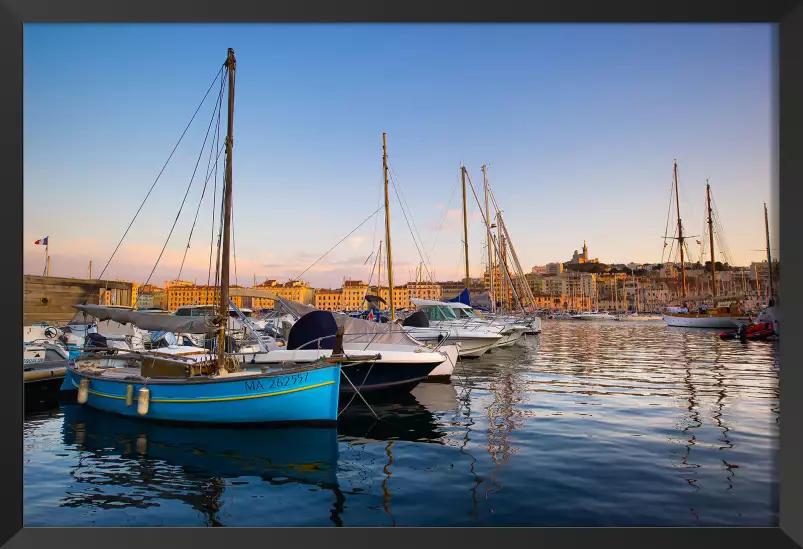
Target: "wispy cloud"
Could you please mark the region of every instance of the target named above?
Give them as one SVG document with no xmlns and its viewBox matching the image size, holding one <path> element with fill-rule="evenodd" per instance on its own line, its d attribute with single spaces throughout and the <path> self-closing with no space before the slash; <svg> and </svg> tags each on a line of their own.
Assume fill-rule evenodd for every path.
<svg viewBox="0 0 803 549">
<path fill-rule="evenodd" d="M 351 247 L 356 250 L 360 248 L 366 239 L 365 237 L 361 236 L 354 236 L 352 237 L 351 237 L 347 240 Z"/>
</svg>

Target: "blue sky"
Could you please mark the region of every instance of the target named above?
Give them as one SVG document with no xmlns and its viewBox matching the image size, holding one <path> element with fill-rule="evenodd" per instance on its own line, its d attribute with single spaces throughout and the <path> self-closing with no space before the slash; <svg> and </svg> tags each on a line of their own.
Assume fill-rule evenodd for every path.
<svg viewBox="0 0 803 549">
<path fill-rule="evenodd" d="M 86 276 L 89 260 L 98 276 L 231 47 L 238 60 L 234 133 L 235 241 L 239 282 L 296 276 L 377 208 L 382 192 L 382 132 L 387 132 L 390 164 L 439 280 L 462 277 L 460 167 L 463 162 L 480 193 L 481 163 L 489 163 L 489 177 L 524 268 L 567 259 L 587 240 L 591 255 L 605 262 L 660 261 L 674 157 L 678 160 L 683 223 L 691 234 L 701 234 L 706 181 L 709 177 L 733 261 L 740 264 L 764 258 L 763 201 L 771 205 L 773 108 L 773 33 L 771 25 L 511 25 L 367 25 L 27 24 L 24 29 L 24 244 L 26 273 L 42 273 L 44 250 L 32 242 L 50 236 L 53 276 Z M 212 92 L 104 277 L 145 280 L 153 267 L 186 189 L 213 110 Z M 305 275 L 314 285 L 337 286 L 344 277 L 368 279 L 374 261 L 365 261 L 383 238 L 383 217 L 376 216 Z M 201 193 L 202 177 L 197 178 L 153 282 L 176 277 Z M 420 259 L 394 192 L 390 193 L 395 279 L 404 283 Z M 206 282 L 213 206 L 206 192 L 182 278 Z M 472 199 L 469 242 L 472 277 L 482 274 L 484 232 Z"/>
</svg>

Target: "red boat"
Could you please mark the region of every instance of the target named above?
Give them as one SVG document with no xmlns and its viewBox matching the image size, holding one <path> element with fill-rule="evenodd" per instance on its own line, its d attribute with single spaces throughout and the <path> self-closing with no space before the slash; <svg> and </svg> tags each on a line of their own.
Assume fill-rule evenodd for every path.
<svg viewBox="0 0 803 549">
<path fill-rule="evenodd" d="M 720 333 L 720 338 L 725 339 L 760 340 L 766 339 L 774 334 L 774 327 L 772 323 L 767 322 L 745 326 L 740 326 L 736 331 L 727 331 Z"/>
<path fill-rule="evenodd" d="M 753 325 L 749 327 L 745 330 L 745 337 L 749 340 L 760 340 L 768 338 L 774 334 L 774 327 L 772 323 L 767 322 Z"/>
</svg>

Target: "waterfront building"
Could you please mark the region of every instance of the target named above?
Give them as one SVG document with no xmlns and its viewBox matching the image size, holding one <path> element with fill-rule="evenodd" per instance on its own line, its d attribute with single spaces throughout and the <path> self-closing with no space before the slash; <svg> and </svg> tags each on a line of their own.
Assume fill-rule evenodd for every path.
<svg viewBox="0 0 803 549">
<path fill-rule="evenodd" d="M 342 289 L 317 289 L 314 293 L 314 306 L 318 309 L 329 311 L 342 311 L 341 301 L 342 303 Z"/>
<path fill-rule="evenodd" d="M 172 311 L 176 311 L 179 307 L 191 305 L 217 305 L 220 297 L 219 291 L 219 287 L 208 285 L 198 285 L 182 283 L 167 286 L 167 310 Z M 239 307 L 243 307 L 243 298 L 240 296 L 235 296 L 230 299 Z M 242 288 L 242 286 L 236 285 L 231 285 L 230 288 Z"/>
<path fill-rule="evenodd" d="M 409 287 L 405 286 L 394 286 L 393 293 L 393 303 L 396 310 L 411 308 L 410 298 L 417 296 L 411 294 Z M 370 293 L 377 295 L 382 298 L 387 302 L 390 303 L 389 287 L 385 286 L 380 288 L 372 287 Z M 387 309 L 390 307 L 380 304 L 381 309 Z M 430 298 L 426 298 L 422 297 L 422 299 L 432 299 Z"/>
<path fill-rule="evenodd" d="M 405 286 L 409 295 L 409 298 L 414 298 L 434 300 L 442 300 L 442 289 L 441 285 L 436 283 L 416 282 L 408 282 Z"/>
<path fill-rule="evenodd" d="M 465 288 L 465 280 L 460 280 L 458 281 L 450 281 L 440 282 L 436 283 L 441 287 L 441 295 L 440 299 L 447 300 L 458 296 Z M 485 292 L 487 287 L 487 271 L 483 278 L 470 278 L 469 293 L 472 294 Z"/>
<path fill-rule="evenodd" d="M 283 299 L 295 301 L 307 305 L 315 305 L 315 290 L 310 287 L 309 283 L 296 280 L 290 280 L 284 283 L 280 283 L 274 279 L 269 279 L 253 287 L 257 290 L 264 290 L 272 293 Z M 250 307 L 254 309 L 272 309 L 276 306 L 273 299 L 262 297 L 258 298 L 250 298 Z"/>
</svg>

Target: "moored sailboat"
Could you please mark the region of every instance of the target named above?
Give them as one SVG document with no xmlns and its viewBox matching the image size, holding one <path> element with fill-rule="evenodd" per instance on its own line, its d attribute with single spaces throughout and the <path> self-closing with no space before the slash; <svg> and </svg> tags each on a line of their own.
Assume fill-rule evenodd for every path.
<svg viewBox="0 0 803 549">
<path fill-rule="evenodd" d="M 708 297 L 694 299 L 687 296 L 686 271 L 684 253 L 684 244 L 683 227 L 680 214 L 677 166 L 675 161 L 673 171 L 673 179 L 677 217 L 677 239 L 679 246 L 681 274 L 681 306 L 669 308 L 664 312 L 663 317 L 668 326 L 696 328 L 736 328 L 741 324 L 749 321 L 749 317 L 742 312 L 737 298 L 724 296 L 717 296 L 715 255 L 714 251 L 713 214 L 711 204 L 710 185 L 706 182 L 707 209 L 709 238 L 710 242 L 712 294 L 710 299 L 714 304 L 732 301 L 730 306 L 710 308 L 701 306 L 694 310 L 690 310 L 688 305 L 695 301 L 707 301 Z"/>
<path fill-rule="evenodd" d="M 339 364 L 322 361 L 288 367 L 269 368 L 258 372 L 243 370 L 238 359 L 225 351 L 229 299 L 229 272 L 231 248 L 233 122 L 235 73 L 236 63 L 233 50 L 229 49 L 226 61 L 220 72 L 222 97 L 224 80 L 228 79 L 228 115 L 225 145 L 225 174 L 222 202 L 219 305 L 217 317 L 181 317 L 126 310 L 127 318 L 146 329 L 161 323 L 172 333 L 217 333 L 216 352 L 192 347 L 168 347 L 146 352 L 119 354 L 108 356 L 89 354 L 78 358 L 67 369 L 63 390 L 77 390 L 77 401 L 90 407 L 131 417 L 195 423 L 255 423 L 336 420 L 340 372 Z M 104 307 L 80 306 L 86 313 L 103 316 L 110 314 Z"/>
</svg>

